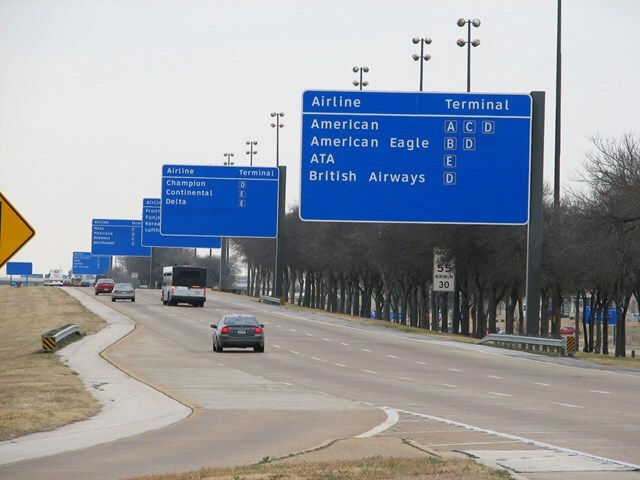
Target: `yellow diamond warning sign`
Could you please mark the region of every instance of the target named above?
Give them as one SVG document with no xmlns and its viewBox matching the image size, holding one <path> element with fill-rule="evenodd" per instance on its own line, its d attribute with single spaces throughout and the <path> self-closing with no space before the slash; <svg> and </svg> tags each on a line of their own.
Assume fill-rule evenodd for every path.
<svg viewBox="0 0 640 480">
<path fill-rule="evenodd" d="M 35 231 L 26 221 L 4 196 L 1 192 L 0 195 L 0 268 L 31 239 L 35 235 Z"/>
</svg>

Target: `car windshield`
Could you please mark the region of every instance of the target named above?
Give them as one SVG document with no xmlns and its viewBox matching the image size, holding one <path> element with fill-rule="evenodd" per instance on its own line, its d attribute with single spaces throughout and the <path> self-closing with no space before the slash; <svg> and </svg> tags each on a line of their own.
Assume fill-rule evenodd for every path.
<svg viewBox="0 0 640 480">
<path fill-rule="evenodd" d="M 254 326 L 259 324 L 255 318 L 256 317 L 247 316 L 245 317 L 226 317 L 222 323 L 229 326 L 250 325 Z"/>
<path fill-rule="evenodd" d="M 133 288 L 132 284 L 128 283 L 118 283 L 120 284 L 116 284 L 114 288 L 120 290 L 133 290 Z"/>
</svg>

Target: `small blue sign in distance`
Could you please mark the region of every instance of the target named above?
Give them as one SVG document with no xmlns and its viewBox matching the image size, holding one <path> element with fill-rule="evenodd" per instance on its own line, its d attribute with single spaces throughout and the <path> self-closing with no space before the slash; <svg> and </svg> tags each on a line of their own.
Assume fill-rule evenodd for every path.
<svg viewBox="0 0 640 480">
<path fill-rule="evenodd" d="M 32 262 L 8 262 L 6 265 L 6 275 L 32 275 L 33 271 Z"/>
<path fill-rule="evenodd" d="M 193 236 L 163 235 L 160 231 L 161 203 L 161 199 L 143 199 L 143 207 L 142 220 L 143 224 L 142 231 L 142 245 L 149 247 L 178 248 L 221 248 L 221 237 L 197 236 Z"/>
<path fill-rule="evenodd" d="M 303 220 L 367 222 L 480 224 L 527 224 L 529 215 L 532 101 L 528 94 L 431 93 L 365 92 L 361 91 L 307 91 L 303 93 L 300 216 Z"/>
<path fill-rule="evenodd" d="M 75 275 L 94 275 L 103 274 L 109 271 L 111 262 L 111 256 L 96 255 L 92 255 L 91 252 L 73 252 L 72 265 L 72 273 Z"/>
<path fill-rule="evenodd" d="M 149 247 L 143 247 L 141 243 L 142 225 L 142 220 L 97 219 L 92 219 L 92 243 L 91 254 L 96 255 L 127 256 L 150 256 L 151 250 Z"/>
<path fill-rule="evenodd" d="M 162 171 L 161 218 L 160 232 L 164 235 L 214 236 L 227 237 L 260 237 L 273 238 L 277 236 L 279 170 L 275 168 L 256 167 L 164 165 Z"/>
<path fill-rule="evenodd" d="M 607 325 L 617 325 L 617 312 L 616 308 L 608 308 L 607 317 Z M 604 320 L 604 316 L 602 312 L 596 311 L 595 315 L 596 317 L 596 322 L 603 324 Z M 590 315 L 591 309 L 588 305 L 587 307 L 585 307 L 586 322 L 589 326 L 590 322 Z"/>
</svg>

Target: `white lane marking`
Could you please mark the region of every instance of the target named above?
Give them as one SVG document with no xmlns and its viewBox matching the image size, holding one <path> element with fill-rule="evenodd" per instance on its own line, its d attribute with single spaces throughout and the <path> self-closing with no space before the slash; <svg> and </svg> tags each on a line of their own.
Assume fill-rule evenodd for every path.
<svg viewBox="0 0 640 480">
<path fill-rule="evenodd" d="M 290 329 L 291 332 L 296 332 L 296 330 L 294 329 Z"/>
<path fill-rule="evenodd" d="M 293 351 L 292 349 L 291 353 L 299 355 L 300 353 L 296 351 Z"/>
<path fill-rule="evenodd" d="M 399 379 L 404 380 L 413 381 L 413 378 L 407 377 L 403 377 L 402 376 L 398 377 Z"/>
<path fill-rule="evenodd" d="M 503 378 L 499 376 L 489 375 L 488 376 L 489 378 L 500 379 L 501 379 Z"/>
<path fill-rule="evenodd" d="M 329 395 L 325 392 L 319 391 L 315 392 L 322 395 Z"/>
<path fill-rule="evenodd" d="M 569 408 L 583 409 L 586 408 L 581 406 L 575 405 L 562 403 L 556 402 L 550 402 L 553 404 L 566 407 Z"/>
<path fill-rule="evenodd" d="M 451 388 L 458 388 L 457 386 L 449 384 L 438 384 L 438 385 Z"/>
<path fill-rule="evenodd" d="M 606 394 L 611 394 L 611 392 L 605 391 L 594 390 L 590 390 L 591 393 Z"/>
<path fill-rule="evenodd" d="M 396 412 L 412 415 L 422 418 L 452 426 L 461 427 L 468 430 L 487 434 L 510 440 L 522 442 L 542 448 L 554 450 L 566 453 L 570 455 L 575 455 L 607 463 L 611 463 L 631 468 L 631 469 L 640 470 L 640 465 L 617 461 L 570 449 L 538 441 L 496 431 L 482 428 L 442 418 L 404 410 L 396 409 Z"/>
<path fill-rule="evenodd" d="M 287 382 L 282 382 L 282 384 L 288 386 L 292 386 L 292 384 Z"/>
<path fill-rule="evenodd" d="M 323 341 L 330 341 L 330 339 L 326 338 L 322 338 Z"/>
<path fill-rule="evenodd" d="M 449 368 L 450 371 L 457 372 L 461 372 L 461 370 L 453 368 Z"/>
<path fill-rule="evenodd" d="M 342 342 L 341 345 L 345 346 L 349 346 L 349 344 L 347 343 Z"/>
<path fill-rule="evenodd" d="M 338 363 L 334 363 L 335 366 L 342 367 L 346 368 L 348 366 Z"/>
<path fill-rule="evenodd" d="M 372 352 L 370 351 L 372 350 L 368 349 L 363 348 L 362 350 L 366 352 Z"/>
<path fill-rule="evenodd" d="M 373 375 L 377 375 L 377 372 L 372 371 L 363 369 L 362 371 L 366 373 L 373 374 Z"/>
<path fill-rule="evenodd" d="M 284 328 L 280 325 L 276 325 L 277 328 Z"/>
<path fill-rule="evenodd" d="M 512 397 L 512 395 L 506 394 L 495 392 L 488 392 L 489 394 L 498 396 L 507 397 Z"/>
<path fill-rule="evenodd" d="M 314 334 L 306 333 L 306 336 L 312 337 L 313 335 Z"/>
<path fill-rule="evenodd" d="M 310 359 L 317 361 L 324 362 L 324 363 L 328 363 L 327 361 L 316 357 L 310 357 Z"/>
<path fill-rule="evenodd" d="M 372 437 L 381 433 L 395 425 L 399 420 L 399 415 L 396 410 L 385 407 L 383 407 L 383 411 L 387 414 L 387 419 L 381 424 L 365 433 L 359 435 L 354 438 L 367 438 Z"/>
<path fill-rule="evenodd" d="M 417 364 L 424 365 L 428 365 L 428 363 L 420 361 L 416 361 Z"/>
<path fill-rule="evenodd" d="M 398 357 L 393 355 L 387 355 L 387 357 L 395 359 L 399 358 Z"/>
<path fill-rule="evenodd" d="M 552 385 L 544 383 L 535 382 L 534 384 L 536 385 L 548 387 L 551 387 Z"/>
<path fill-rule="evenodd" d="M 274 343 L 273 347 L 280 349 L 283 348 L 278 345 L 275 345 Z"/>
</svg>

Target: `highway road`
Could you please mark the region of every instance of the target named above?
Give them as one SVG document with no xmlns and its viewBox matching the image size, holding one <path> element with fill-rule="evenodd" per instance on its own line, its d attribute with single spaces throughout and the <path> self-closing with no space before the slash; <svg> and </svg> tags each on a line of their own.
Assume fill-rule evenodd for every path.
<svg viewBox="0 0 640 480">
<path fill-rule="evenodd" d="M 108 295 L 96 298 L 138 322 L 136 330 L 105 353 L 115 364 L 195 409 L 187 420 L 144 434 L 81 450 L 0 466 L 0 479 L 60 478 L 113 479 L 137 475 L 255 462 L 315 447 L 336 438 L 351 438 L 370 431 L 391 420 L 392 428 L 375 430 L 381 435 L 395 435 L 413 439 L 438 450 L 461 450 L 549 448 L 591 459 L 611 459 L 613 467 L 631 469 L 640 465 L 640 413 L 639 408 L 640 374 L 588 366 L 571 359 L 555 359 L 473 345 L 455 343 L 355 323 L 318 314 L 262 304 L 230 296 L 210 294 L 204 308 L 162 306 L 159 292 L 139 290 L 137 303 L 110 303 Z M 254 313 L 266 326 L 266 350 L 263 354 L 247 350 L 212 351 L 210 322 L 215 322 L 224 313 Z M 485 437 L 469 440 L 470 433 Z"/>
</svg>

